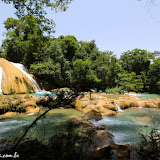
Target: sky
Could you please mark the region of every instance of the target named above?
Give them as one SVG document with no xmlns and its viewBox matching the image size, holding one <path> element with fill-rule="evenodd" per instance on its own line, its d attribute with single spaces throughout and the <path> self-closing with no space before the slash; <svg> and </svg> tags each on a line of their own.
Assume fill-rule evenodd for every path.
<svg viewBox="0 0 160 160">
<path fill-rule="evenodd" d="M 160 1 L 158 0 L 156 4 L 151 7 L 150 6 L 149 0 L 142 0 L 142 2 L 138 2 L 137 0 L 73 0 L 66 12 L 60 12 L 56 13 L 48 9 L 47 8 L 48 17 L 53 19 L 56 25 L 54 37 L 58 38 L 57 37 L 61 35 L 73 35 L 79 40 L 88 41 L 95 40 L 96 44 L 100 51 L 113 51 L 118 58 L 124 52 L 138 48 L 147 50 L 151 52 L 156 51 L 160 51 Z M 5 36 L 1 35 L 5 32 L 3 22 L 9 17 L 17 18 L 14 14 L 15 10 L 14 10 L 12 5 L 6 5 L 0 1 L 0 46 Z"/>
</svg>

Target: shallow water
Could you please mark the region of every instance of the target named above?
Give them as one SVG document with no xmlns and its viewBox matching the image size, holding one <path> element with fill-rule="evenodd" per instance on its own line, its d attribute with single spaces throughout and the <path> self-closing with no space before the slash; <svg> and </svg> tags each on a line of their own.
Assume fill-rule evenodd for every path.
<svg viewBox="0 0 160 160">
<path fill-rule="evenodd" d="M 145 109 L 129 108 L 131 109 L 127 109 L 123 112 L 119 112 L 116 116 L 112 117 L 103 117 L 103 119 L 97 122 L 96 121 L 92 121 L 93 124 L 97 126 L 105 126 L 112 135 L 113 133 L 114 138 L 114 142 L 117 144 L 127 144 L 138 145 L 140 141 L 139 135 L 138 132 L 140 131 L 143 133 L 147 131 L 145 130 L 151 130 L 151 128 L 153 125 L 153 120 L 157 125 L 160 120 L 160 110 L 156 109 Z M 158 129 L 160 130 L 160 125 L 158 125 Z"/>
<path fill-rule="evenodd" d="M 138 131 L 140 130 L 144 133 L 147 129 L 150 130 L 154 120 L 156 123 L 160 121 L 160 110 L 158 109 L 146 109 L 134 108 L 130 108 L 125 110 L 123 111 L 125 112 L 120 112 L 116 115 L 112 117 L 103 117 L 103 119 L 99 121 L 97 121 L 91 120 L 92 124 L 98 126 L 105 126 L 111 134 L 113 134 L 114 138 L 113 138 L 116 144 L 127 144 L 138 145 L 140 141 Z M 66 131 L 66 121 L 72 117 L 73 116 L 79 117 L 82 116 L 82 113 L 76 110 L 72 109 L 54 109 L 49 112 L 44 118 L 39 120 L 35 126 L 29 131 L 26 137 L 27 138 L 36 138 L 41 141 L 46 142 L 56 133 L 61 133 Z M 12 140 L 18 136 L 18 137 L 22 136 L 23 132 L 27 126 L 33 122 L 33 121 L 37 116 L 38 115 L 28 114 L 30 115 L 25 114 L 21 114 L 13 118 L 4 119 L 0 119 L 0 139 L 12 139 Z M 160 124 L 158 127 L 160 131 Z"/>
<path fill-rule="evenodd" d="M 44 92 L 45 93 L 41 92 L 37 92 L 39 93 L 34 93 L 32 94 L 39 97 L 43 97 L 47 95 L 54 97 L 57 96 L 56 93 L 50 93 L 52 92 L 48 93 Z"/>
<path fill-rule="evenodd" d="M 141 94 L 137 94 L 137 96 L 142 97 L 157 98 L 160 98 L 160 95 L 158 94 L 148 94 L 142 93 Z"/>
<path fill-rule="evenodd" d="M 36 125 L 29 131 L 26 137 L 27 138 L 36 138 L 40 140 L 40 141 L 47 142 L 52 135 L 53 137 L 53 134 L 58 133 L 65 132 L 66 128 L 66 121 L 72 117 L 73 116 L 74 116 L 78 117 L 82 115 L 82 113 L 73 109 L 56 109 L 52 110 L 48 113 L 46 115 L 43 119 L 38 120 Z M 0 119 L 0 139 L 13 139 L 17 137 L 17 136 L 20 137 L 23 133 L 26 127 L 33 122 L 37 115 L 28 114 L 30 115 L 25 114 L 21 114 L 13 118 L 5 119 Z"/>
</svg>

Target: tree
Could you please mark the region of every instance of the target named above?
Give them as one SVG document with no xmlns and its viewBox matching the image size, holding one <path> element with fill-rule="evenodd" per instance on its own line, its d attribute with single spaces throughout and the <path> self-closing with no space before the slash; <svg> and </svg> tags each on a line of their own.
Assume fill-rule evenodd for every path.
<svg viewBox="0 0 160 160">
<path fill-rule="evenodd" d="M 1 47 L 0 49 L 0 58 L 5 58 L 5 55 Z"/>
<path fill-rule="evenodd" d="M 5 46 L 5 50 L 7 59 L 14 62 L 23 62 L 23 64 L 29 68 L 31 64 L 40 58 L 43 52 L 42 49 L 44 45 L 46 42 L 47 38 L 43 36 L 44 30 L 46 29 L 39 27 L 39 19 L 34 17 L 30 15 L 28 15 L 23 18 L 20 18 L 19 20 L 11 18 L 8 18 L 4 23 L 7 30 L 6 37 L 7 35 L 7 39 L 3 41 L 3 46 Z"/>
<path fill-rule="evenodd" d="M 153 64 L 150 65 L 149 80 L 150 78 L 150 91 L 156 93 L 160 93 L 160 58 L 156 58 L 158 59 L 154 60 Z"/>
<path fill-rule="evenodd" d="M 70 4 L 72 0 L 17 0 L 19 1 L 11 0 L 0 0 L 3 2 L 7 4 L 13 4 L 13 5 L 16 10 L 16 15 L 19 17 L 24 17 L 24 16 L 29 14 L 30 15 L 38 16 L 42 18 L 46 13 L 44 9 L 44 8 L 48 7 L 52 9 L 53 10 L 54 8 L 57 12 L 59 10 L 64 11 L 68 8 L 68 4 Z"/>
<path fill-rule="evenodd" d="M 55 25 L 53 20 L 46 17 L 47 11 L 46 13 L 45 8 L 51 8 L 52 10 L 59 11 L 59 10 L 64 11 L 68 8 L 68 6 L 71 2 L 73 0 L 17 0 L 19 1 L 11 0 L 0 0 L 3 2 L 7 4 L 13 4 L 13 5 L 16 10 L 15 14 L 16 14 L 18 18 L 23 18 L 27 15 L 29 15 L 39 19 L 39 27 L 44 29 L 50 37 L 54 31 L 54 27 Z"/>
<path fill-rule="evenodd" d="M 134 72 L 139 75 L 143 71 L 147 72 L 148 71 L 151 60 L 152 59 L 154 58 L 151 53 L 149 53 L 145 50 L 137 49 L 133 49 L 135 50 L 125 52 L 121 55 L 120 59 L 120 63 L 123 69 L 129 72 L 129 73 Z"/>
<path fill-rule="evenodd" d="M 143 84 L 144 86 L 141 75 L 135 75 L 137 74 L 133 72 L 131 73 L 127 73 L 123 72 L 125 73 L 120 73 L 118 74 L 118 78 L 117 82 L 118 86 L 122 88 L 123 90 L 128 91 L 140 92 L 143 91 Z"/>
<path fill-rule="evenodd" d="M 72 59 L 74 56 L 78 47 L 78 43 L 77 39 L 73 36 L 67 35 L 69 36 L 64 36 L 66 37 L 62 36 L 61 36 L 56 39 L 60 42 L 59 43 L 61 46 L 65 59 L 69 60 L 67 61 L 72 61 Z"/>
<path fill-rule="evenodd" d="M 90 91 L 90 89 L 95 87 L 97 83 L 99 83 L 101 80 L 97 78 L 97 77 L 94 70 L 92 70 L 92 62 L 88 60 L 89 59 L 82 61 L 84 60 L 80 59 L 78 60 L 77 60 L 73 62 L 72 79 L 72 83 L 73 87 L 77 89 L 77 90 Z"/>
<path fill-rule="evenodd" d="M 91 57 L 94 61 L 93 62 L 93 69 L 95 70 L 97 77 L 102 81 L 98 84 L 97 88 L 100 90 L 104 90 L 103 91 L 107 88 L 111 88 L 116 86 L 115 82 L 117 75 L 120 71 L 121 67 L 117 62 L 117 60 L 115 56 L 114 57 L 113 52 L 107 51 L 104 52 L 97 52 L 97 54 L 94 53 L 94 57 L 92 53 L 91 56 Z"/>
<path fill-rule="evenodd" d="M 35 75 L 39 79 L 49 83 L 52 87 L 61 87 L 68 86 L 69 88 L 70 82 L 70 66 L 69 61 L 66 60 L 64 56 L 63 51 L 59 42 L 57 39 L 51 40 L 48 46 L 48 49 L 44 52 L 44 56 L 43 61 L 39 61 L 32 64 L 30 70 L 31 73 Z"/>
</svg>

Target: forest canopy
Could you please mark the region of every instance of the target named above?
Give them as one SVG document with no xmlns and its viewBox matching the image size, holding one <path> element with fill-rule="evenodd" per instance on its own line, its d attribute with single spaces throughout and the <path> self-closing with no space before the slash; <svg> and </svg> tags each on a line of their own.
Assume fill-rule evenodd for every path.
<svg viewBox="0 0 160 160">
<path fill-rule="evenodd" d="M 17 1 L 11 0 L 1 0 L 7 4 L 12 4 L 16 10 L 17 19 L 12 18 L 8 18 L 4 23 L 6 30 L 6 38 L 3 42 L 3 48 L 0 49 L 0 57 L 4 57 L 10 61 L 24 64 L 30 71 L 41 83 L 46 85 L 50 89 L 60 87 L 70 87 L 82 91 L 88 91 L 92 88 L 97 89 L 95 90 L 109 91 L 109 89 L 114 89 L 119 92 L 125 91 L 148 92 L 160 93 L 160 61 L 159 52 L 155 52 L 151 53 L 143 49 L 136 49 L 122 53 L 119 59 L 114 55 L 112 51 L 99 51 L 94 40 L 89 42 L 83 41 L 78 41 L 75 37 L 70 35 L 66 36 L 60 36 L 57 38 L 51 37 L 51 34 L 54 33 L 54 21 L 46 18 L 46 12 L 44 8 L 48 7 L 56 11 L 65 11 L 72 0 L 29 0 L 21 0 Z"/>
<path fill-rule="evenodd" d="M 9 18 L 4 22 L 7 31 L 6 38 L 3 42 L 4 53 L 3 55 L 1 50 L 1 55 L 10 61 L 24 64 L 36 78 L 49 87 L 49 89 L 60 87 L 70 87 L 82 91 L 88 91 L 92 88 L 104 91 L 109 88 L 117 88 L 121 91 L 150 92 L 160 93 L 160 65 L 159 52 L 155 52 L 151 53 L 146 50 L 140 49 L 136 49 L 122 53 L 119 59 L 110 51 L 99 51 L 94 40 L 89 42 L 83 41 L 78 41 L 75 37 L 70 35 L 66 36 L 60 36 L 57 38 L 52 38 L 43 35 L 47 29 L 39 25 L 39 18 L 36 18 L 30 15 L 26 15 L 25 17 L 17 19 Z"/>
</svg>

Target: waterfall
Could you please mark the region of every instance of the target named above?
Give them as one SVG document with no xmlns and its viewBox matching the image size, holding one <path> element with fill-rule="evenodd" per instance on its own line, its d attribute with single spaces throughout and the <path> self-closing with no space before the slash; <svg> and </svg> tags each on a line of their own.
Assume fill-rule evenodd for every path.
<svg viewBox="0 0 160 160">
<path fill-rule="evenodd" d="M 0 94 L 3 94 L 2 87 L 2 68 L 0 66 Z"/>
<path fill-rule="evenodd" d="M 36 93 L 39 92 L 45 92 L 45 91 L 40 89 L 39 85 L 37 83 L 31 76 L 29 73 L 28 69 L 22 64 L 18 63 L 15 63 L 11 62 L 14 66 L 23 72 L 30 80 L 34 86 L 35 88 Z"/>
<path fill-rule="evenodd" d="M 118 112 L 122 112 L 124 111 L 120 108 L 120 104 L 119 106 L 116 102 L 115 105 L 118 109 Z"/>
<path fill-rule="evenodd" d="M 142 105 L 139 101 L 138 104 L 139 106 L 137 107 L 142 109 Z"/>
</svg>

